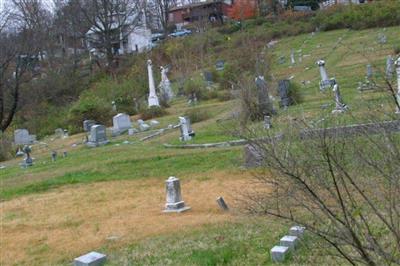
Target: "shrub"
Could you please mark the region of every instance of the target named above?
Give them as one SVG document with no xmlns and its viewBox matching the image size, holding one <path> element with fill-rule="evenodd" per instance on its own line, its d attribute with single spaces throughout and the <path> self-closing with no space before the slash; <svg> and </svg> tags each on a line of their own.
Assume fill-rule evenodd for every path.
<svg viewBox="0 0 400 266">
<path fill-rule="evenodd" d="M 4 134 L 0 132 L 0 161 L 4 161 L 9 159 L 12 158 L 12 144 L 9 138 Z"/>
<path fill-rule="evenodd" d="M 299 104 L 303 102 L 303 96 L 301 92 L 301 86 L 299 84 L 292 82 L 290 84 L 289 91 L 289 95 L 293 100 L 295 104 Z"/>
<path fill-rule="evenodd" d="M 195 77 L 197 78 L 193 78 L 187 79 L 184 83 L 184 93 L 187 97 L 188 96 L 195 94 L 198 100 L 203 99 L 204 99 L 205 93 L 204 95 L 205 87 L 205 83 L 202 79 Z"/>
<path fill-rule="evenodd" d="M 188 109 L 185 113 L 184 115 L 190 118 L 191 123 L 195 123 L 200 122 L 206 120 L 210 118 L 210 114 L 206 109 L 198 108 L 194 108 L 192 109 Z"/>
<path fill-rule="evenodd" d="M 152 107 L 142 110 L 140 115 L 141 119 L 146 120 L 154 118 L 163 116 L 167 114 L 166 110 L 161 107 L 156 106 L 152 106 Z"/>
<path fill-rule="evenodd" d="M 236 66 L 232 64 L 225 64 L 225 68 L 224 69 L 219 76 L 218 82 L 220 83 L 220 89 L 225 90 L 230 90 L 233 84 L 237 83 L 241 71 L 240 71 L 239 67 Z"/>
<path fill-rule="evenodd" d="M 233 99 L 232 93 L 228 90 L 223 90 L 225 91 L 219 91 L 217 97 L 218 100 L 221 101 L 228 101 L 232 99 Z"/>
<path fill-rule="evenodd" d="M 69 128 L 69 132 L 74 133 L 79 132 L 82 128 L 82 122 L 87 119 L 91 119 L 106 125 L 110 123 L 113 113 L 111 108 L 111 104 L 98 96 L 93 94 L 89 91 L 86 91 L 81 97 L 72 107 L 69 112 L 68 118 L 70 127 Z"/>
</svg>

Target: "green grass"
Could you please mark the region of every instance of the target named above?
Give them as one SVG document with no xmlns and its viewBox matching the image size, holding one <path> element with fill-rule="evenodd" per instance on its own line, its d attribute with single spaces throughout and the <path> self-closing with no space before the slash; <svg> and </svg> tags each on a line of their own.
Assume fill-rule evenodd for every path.
<svg viewBox="0 0 400 266">
<path fill-rule="evenodd" d="M 238 222 L 203 226 L 199 229 L 188 231 L 184 230 L 177 234 L 154 237 L 134 244 L 122 250 L 114 250 L 110 247 L 104 246 L 103 250 L 109 254 L 109 259 L 107 265 L 194 265 L 203 266 L 226 265 L 274 265 L 271 260 L 270 253 L 270 249 L 279 242 L 280 238 L 285 235 L 289 227 L 288 225 L 277 223 L 273 220 L 253 219 L 246 219 Z M 304 263 L 306 255 L 311 251 L 304 245 L 282 265 L 290 265 L 298 263 Z"/>
</svg>

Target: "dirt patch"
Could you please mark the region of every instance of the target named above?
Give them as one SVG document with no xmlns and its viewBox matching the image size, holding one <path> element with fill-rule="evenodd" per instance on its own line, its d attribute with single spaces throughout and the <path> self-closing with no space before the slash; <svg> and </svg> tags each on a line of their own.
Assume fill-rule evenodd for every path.
<svg viewBox="0 0 400 266">
<path fill-rule="evenodd" d="M 219 210 L 215 201 L 218 196 L 223 196 L 232 207 L 236 193 L 245 187 L 245 181 L 251 174 L 244 172 L 219 172 L 193 176 L 182 180 L 183 200 L 192 207 L 191 211 L 180 214 L 165 214 L 161 212 L 165 202 L 165 188 L 163 183 L 156 179 L 129 181 L 116 181 L 84 185 L 68 186 L 46 193 L 27 196 L 0 203 L 1 213 L 0 265 L 11 265 L 15 264 L 34 265 L 53 264 L 61 261 L 66 262 L 83 253 L 109 245 L 117 247 L 154 235 L 172 232 L 211 223 L 216 223 L 233 219 L 232 215 Z"/>
</svg>

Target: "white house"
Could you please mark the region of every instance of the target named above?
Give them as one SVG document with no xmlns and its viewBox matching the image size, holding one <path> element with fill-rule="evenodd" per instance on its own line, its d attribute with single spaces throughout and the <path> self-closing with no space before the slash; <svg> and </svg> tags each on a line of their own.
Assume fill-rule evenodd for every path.
<svg viewBox="0 0 400 266">
<path fill-rule="evenodd" d="M 147 25 L 147 21 L 146 17 L 145 12 L 139 12 L 141 13 L 127 19 L 124 26 L 123 24 L 122 26 L 118 23 L 113 23 L 111 26 L 111 30 L 115 29 L 115 31 L 112 42 L 113 48 L 115 54 L 124 54 L 128 53 L 139 52 L 139 53 L 152 48 L 152 34 L 151 30 Z M 92 26 L 86 34 L 86 39 L 87 47 L 91 53 L 97 53 L 102 52 L 97 48 L 100 48 L 99 43 L 101 35 L 101 31 L 98 27 Z"/>
</svg>

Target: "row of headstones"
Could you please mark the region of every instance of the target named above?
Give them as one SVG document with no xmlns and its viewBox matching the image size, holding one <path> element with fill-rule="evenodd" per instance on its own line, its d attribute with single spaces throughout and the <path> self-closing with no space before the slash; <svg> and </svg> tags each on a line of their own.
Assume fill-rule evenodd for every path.
<svg viewBox="0 0 400 266">
<path fill-rule="evenodd" d="M 348 109 L 347 105 L 343 101 L 340 92 L 339 86 L 334 78 L 329 79 L 325 66 L 325 60 L 320 60 L 316 62 L 319 67 L 321 79 L 320 84 L 320 90 L 324 92 L 331 87 L 333 91 L 335 96 L 334 102 L 335 100 L 335 108 L 331 113 L 342 113 Z M 395 66 L 397 75 L 398 86 L 396 96 L 397 105 L 400 106 L 400 56 L 394 63 L 392 57 L 388 57 L 386 65 L 386 76 L 388 79 L 392 79 L 394 71 L 393 70 L 393 66 Z M 372 67 L 370 66 L 367 71 L 367 77 L 369 80 L 372 76 Z M 400 113 L 400 110 L 397 106 L 396 113 Z"/>
<path fill-rule="evenodd" d="M 299 226 L 294 226 L 289 229 L 289 234 L 284 236 L 280 239 L 280 241 L 279 245 L 273 247 L 270 252 L 271 254 L 272 261 L 277 262 L 282 262 L 287 258 L 288 254 L 292 252 L 296 249 L 299 244 L 300 240 L 303 236 L 304 235 L 305 227 Z"/>
<path fill-rule="evenodd" d="M 83 123 L 83 127 L 85 132 L 90 132 L 88 138 L 87 142 L 87 146 L 92 147 L 96 147 L 110 143 L 106 134 L 106 128 L 104 125 L 98 124 L 93 120 L 84 120 Z M 137 129 L 132 128 L 132 123 L 130 119 L 129 115 L 121 113 L 113 117 L 113 135 L 118 135 L 124 132 L 128 131 L 128 135 L 132 135 L 138 132 Z M 188 117 L 179 117 L 179 125 L 181 133 L 180 140 L 183 141 L 189 141 L 196 135 L 192 128 L 190 120 Z M 139 131 L 148 131 L 151 127 L 142 120 L 138 120 L 139 127 Z M 153 120 L 149 123 L 154 126 L 158 125 L 160 122 Z"/>
<path fill-rule="evenodd" d="M 169 177 L 166 181 L 166 201 L 165 208 L 162 213 L 179 213 L 190 210 L 192 207 L 187 206 L 183 200 L 182 197 L 180 181 L 177 177 Z M 74 259 L 74 265 L 77 266 L 102 265 L 106 262 L 107 255 L 96 252 L 91 252 L 89 253 Z M 229 209 L 223 198 L 219 197 L 217 200 L 218 205 L 223 211 L 228 211 Z"/>
</svg>

